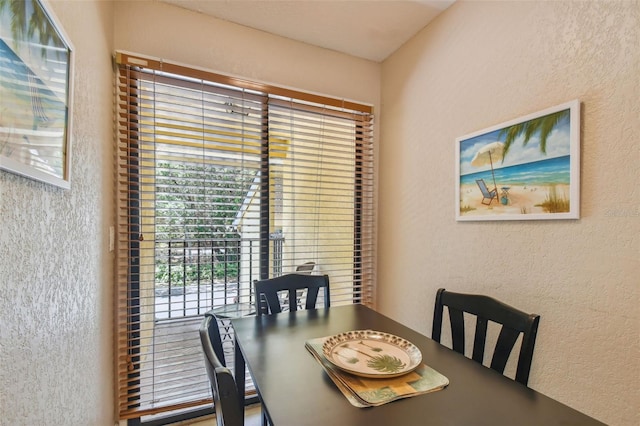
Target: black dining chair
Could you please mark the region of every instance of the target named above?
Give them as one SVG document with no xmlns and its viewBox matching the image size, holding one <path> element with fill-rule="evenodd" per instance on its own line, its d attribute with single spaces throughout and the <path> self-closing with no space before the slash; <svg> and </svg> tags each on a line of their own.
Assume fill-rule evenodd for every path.
<svg viewBox="0 0 640 426">
<path fill-rule="evenodd" d="M 493 354 L 490 367 L 503 375 L 510 355 L 520 334 L 522 334 L 522 340 L 518 360 L 515 380 L 527 386 L 530 371 L 540 316 L 535 314 L 528 314 L 488 296 L 450 292 L 441 287 L 436 294 L 432 334 L 432 339 L 441 342 L 442 325 L 444 306 L 448 308 L 451 327 L 453 350 L 465 355 L 465 335 L 464 312 L 476 316 L 476 325 L 473 346 L 472 359 L 482 364 L 484 356 L 488 321 L 502 325 Z"/>
<path fill-rule="evenodd" d="M 326 275 L 312 275 L 295 273 L 269 279 L 254 281 L 257 306 L 256 313 L 259 315 L 281 313 L 283 309 L 282 300 L 286 300 L 289 311 L 297 311 L 299 303 L 297 296 L 298 290 L 306 290 L 306 298 L 304 301 L 304 309 L 314 309 L 316 306 L 320 289 L 323 290 L 324 307 L 330 307 L 329 277 Z M 281 300 L 280 293 L 285 292 L 285 297 Z"/>
<path fill-rule="evenodd" d="M 241 406 L 234 377 L 231 372 L 225 365 L 221 341 L 220 344 L 220 353 L 216 350 L 214 342 L 217 338 L 219 342 L 220 337 L 216 318 L 212 315 L 205 315 L 199 331 L 204 357 L 205 365 L 212 392 L 216 416 L 217 426 L 243 426 L 243 408 Z"/>
</svg>

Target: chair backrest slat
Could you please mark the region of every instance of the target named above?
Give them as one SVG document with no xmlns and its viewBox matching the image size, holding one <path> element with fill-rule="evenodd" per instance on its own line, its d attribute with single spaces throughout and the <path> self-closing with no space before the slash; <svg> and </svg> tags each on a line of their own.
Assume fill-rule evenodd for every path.
<svg viewBox="0 0 640 426">
<path fill-rule="evenodd" d="M 479 317 L 477 319 L 474 341 L 472 359 L 478 362 L 483 363 L 485 348 L 487 329 L 487 325 L 488 323 L 486 319 Z"/>
<path fill-rule="evenodd" d="M 458 352 L 464 354 L 465 352 L 465 333 L 464 318 L 463 311 L 459 309 L 453 307 L 449 307 L 449 314 L 451 326 L 452 333 L 452 337 L 453 349 Z"/>
<path fill-rule="evenodd" d="M 503 374 L 510 355 L 519 336 L 523 335 L 518 361 L 515 380 L 527 386 L 529 376 L 539 321 L 539 315 L 525 313 L 488 296 L 449 292 L 444 289 L 439 289 L 436 296 L 432 334 L 432 338 L 437 342 L 441 341 L 442 320 L 444 313 L 444 305 L 448 308 L 451 325 L 453 349 L 458 352 L 464 354 L 465 350 L 464 340 L 465 336 L 464 313 L 468 313 L 476 316 L 476 325 L 472 358 L 476 361 L 482 363 L 485 351 L 488 320 L 502 326 L 494 350 L 491 362 L 491 368 Z"/>
<path fill-rule="evenodd" d="M 305 304 L 305 308 L 306 310 L 313 309 L 317 306 L 316 305 L 319 293 L 319 287 L 309 287 L 307 290 L 307 294 Z M 328 290 L 328 284 L 327 287 L 323 287 Z M 325 304 L 325 307 L 329 306 Z M 290 298 L 290 302 L 291 304 L 291 300 Z"/>
<path fill-rule="evenodd" d="M 506 366 L 506 364 L 513 348 L 520 334 L 520 332 L 504 325 L 501 329 L 496 345 L 494 355 L 492 359 L 491 366 L 494 370 L 503 372 Z"/>
</svg>

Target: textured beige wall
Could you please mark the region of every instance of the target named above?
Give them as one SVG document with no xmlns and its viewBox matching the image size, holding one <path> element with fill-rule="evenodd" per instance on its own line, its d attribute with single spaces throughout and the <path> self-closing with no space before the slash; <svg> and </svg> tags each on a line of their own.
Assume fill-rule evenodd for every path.
<svg viewBox="0 0 640 426">
<path fill-rule="evenodd" d="M 640 349 L 639 345 L 640 199 L 639 147 L 640 121 L 640 4 L 636 1 L 596 2 L 463 2 L 458 2 L 383 64 L 379 221 L 379 310 L 430 335 L 434 300 L 437 288 L 493 295 L 524 310 L 541 314 L 541 320 L 529 386 L 612 425 L 640 425 Z M 454 138 L 536 111 L 577 98 L 582 102 L 582 218 L 574 221 L 489 222 L 455 223 Z"/>
<path fill-rule="evenodd" d="M 75 48 L 75 94 L 74 98 L 71 170 L 71 189 L 66 191 L 0 170 L 0 425 L 113 425 L 113 395 L 111 286 L 112 278 L 111 256 L 108 251 L 108 225 L 111 221 L 112 187 L 112 76 L 110 58 L 113 25 L 112 6 L 105 2 L 81 1 L 55 1 L 50 3 Z"/>
</svg>

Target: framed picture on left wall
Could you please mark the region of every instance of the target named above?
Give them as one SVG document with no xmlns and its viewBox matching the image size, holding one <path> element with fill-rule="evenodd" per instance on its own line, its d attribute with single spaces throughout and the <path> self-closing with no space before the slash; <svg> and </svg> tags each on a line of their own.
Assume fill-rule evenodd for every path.
<svg viewBox="0 0 640 426">
<path fill-rule="evenodd" d="M 73 78 L 73 47 L 50 7 L 44 0 L 0 0 L 0 169 L 58 186 L 66 189 L 70 188 L 71 126 L 71 113 Z"/>
</svg>

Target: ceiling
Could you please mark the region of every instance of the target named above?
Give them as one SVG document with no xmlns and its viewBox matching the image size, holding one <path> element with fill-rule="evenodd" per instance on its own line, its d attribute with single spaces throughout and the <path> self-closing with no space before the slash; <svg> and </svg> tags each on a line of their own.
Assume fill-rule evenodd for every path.
<svg viewBox="0 0 640 426">
<path fill-rule="evenodd" d="M 377 62 L 381 62 L 417 33 L 439 14 L 452 4 L 456 0 L 158 0 L 221 19 L 281 36 Z"/>
</svg>

